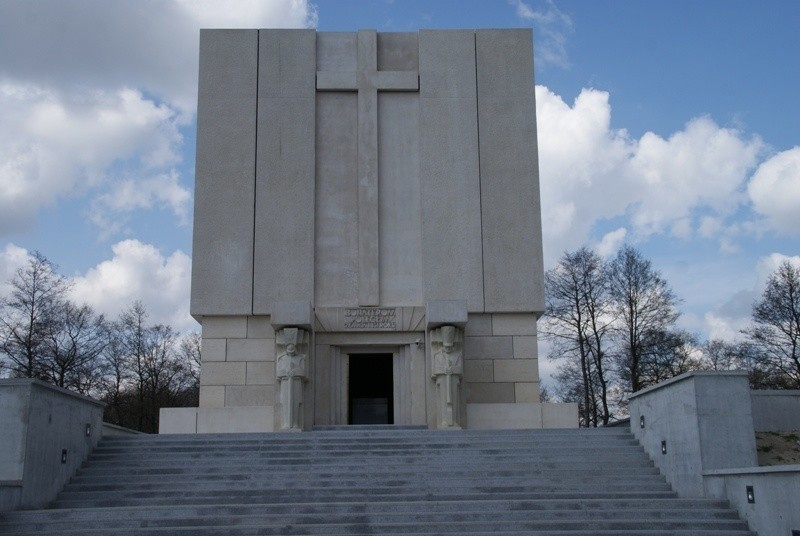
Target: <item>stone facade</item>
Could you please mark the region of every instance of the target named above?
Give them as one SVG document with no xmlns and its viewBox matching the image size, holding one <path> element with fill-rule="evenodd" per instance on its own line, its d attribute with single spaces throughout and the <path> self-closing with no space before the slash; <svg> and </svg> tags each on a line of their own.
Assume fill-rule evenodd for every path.
<svg viewBox="0 0 800 536">
<path fill-rule="evenodd" d="M 264 429 L 275 430 L 386 419 L 393 424 L 422 424 L 431 427 L 491 427 L 491 416 L 503 411 L 505 426 L 542 426 L 535 322 L 544 308 L 532 45 L 530 30 L 468 30 L 383 33 L 367 30 L 343 34 L 305 30 L 205 30 L 201 32 L 195 208 L 191 312 L 203 326 L 200 408 L 195 413 L 195 431 L 216 419 L 227 419 L 226 428 L 237 429 L 235 418 L 250 419 L 240 426 L 252 430 L 254 414 Z M 287 377 L 276 372 L 276 329 L 299 328 L 308 333 L 307 378 L 292 381 L 293 393 L 302 392 L 300 426 L 287 426 L 280 395 Z M 441 332 L 457 338 L 459 366 L 438 370 L 434 361 L 444 362 Z M 380 391 L 378 374 L 391 386 Z"/>
</svg>

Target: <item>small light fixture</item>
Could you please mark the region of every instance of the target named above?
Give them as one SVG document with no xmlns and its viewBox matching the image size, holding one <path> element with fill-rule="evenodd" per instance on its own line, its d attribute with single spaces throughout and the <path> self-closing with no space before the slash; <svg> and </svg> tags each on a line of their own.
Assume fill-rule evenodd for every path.
<svg viewBox="0 0 800 536">
<path fill-rule="evenodd" d="M 61 462 L 62 464 L 66 464 L 67 460 L 67 449 L 62 449 L 61 456 Z"/>
<path fill-rule="evenodd" d="M 661 445 L 661 449 L 662 455 L 666 455 L 667 451 L 667 445 L 665 440 L 662 440 Z"/>
<path fill-rule="evenodd" d="M 645 419 L 644 415 L 641 415 L 639 420 L 640 428 L 643 429 L 645 428 Z"/>
<path fill-rule="evenodd" d="M 85 434 L 87 437 L 91 436 L 91 424 L 87 423 L 85 427 Z"/>
<path fill-rule="evenodd" d="M 755 503 L 754 489 L 753 486 L 746 486 L 746 491 L 747 501 L 750 505 L 751 504 Z"/>
</svg>

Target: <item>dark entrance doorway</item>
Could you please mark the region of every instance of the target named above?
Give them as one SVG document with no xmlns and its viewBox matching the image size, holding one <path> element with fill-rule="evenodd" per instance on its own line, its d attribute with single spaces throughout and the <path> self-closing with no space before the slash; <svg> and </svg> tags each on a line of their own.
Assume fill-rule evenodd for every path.
<svg viewBox="0 0 800 536">
<path fill-rule="evenodd" d="M 349 359 L 348 415 L 348 424 L 393 424 L 393 369 L 392 354 L 350 354 Z"/>
</svg>

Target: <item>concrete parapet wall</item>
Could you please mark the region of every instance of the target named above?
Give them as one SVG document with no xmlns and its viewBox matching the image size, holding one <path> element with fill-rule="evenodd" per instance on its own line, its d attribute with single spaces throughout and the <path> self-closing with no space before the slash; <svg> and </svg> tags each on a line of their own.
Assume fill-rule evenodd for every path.
<svg viewBox="0 0 800 536">
<path fill-rule="evenodd" d="M 105 404 L 98 401 L 33 379 L 0 379 L 0 481 L 0 510 L 41 507 L 53 500 L 86 459 L 101 438 L 103 431 L 102 417 Z"/>
<path fill-rule="evenodd" d="M 247 407 L 190 408 L 164 408 L 160 409 L 159 428 L 159 434 L 229 433 L 261 433 L 274 431 L 274 406 L 249 406 Z"/>
<path fill-rule="evenodd" d="M 518 429 L 541 428 L 578 428 L 578 411 L 577 404 L 564 403 L 472 403 L 467 405 L 467 428 L 472 429 Z"/>
<path fill-rule="evenodd" d="M 800 430 L 800 390 L 757 390 L 751 392 L 752 409 L 755 432 L 781 431 L 792 430 Z"/>
<path fill-rule="evenodd" d="M 757 465 L 756 449 L 747 372 L 691 372 L 674 378 L 633 394 L 630 401 L 631 430 L 675 490 L 683 497 L 702 497 L 704 493 L 702 472 L 714 469 L 753 467 Z"/>
<path fill-rule="evenodd" d="M 112 436 L 129 435 L 140 435 L 145 433 L 143 432 L 120 426 L 105 422 L 102 422 L 102 437 Z"/>
<path fill-rule="evenodd" d="M 743 469 L 706 471 L 703 475 L 706 497 L 716 499 L 727 499 L 739 512 L 743 519 L 747 521 L 751 529 L 757 531 L 760 536 L 785 536 L 800 530 L 800 508 L 798 508 L 798 497 L 800 497 L 800 464 L 769 467 L 755 467 Z M 751 503 L 748 499 L 748 486 L 752 487 Z"/>
</svg>

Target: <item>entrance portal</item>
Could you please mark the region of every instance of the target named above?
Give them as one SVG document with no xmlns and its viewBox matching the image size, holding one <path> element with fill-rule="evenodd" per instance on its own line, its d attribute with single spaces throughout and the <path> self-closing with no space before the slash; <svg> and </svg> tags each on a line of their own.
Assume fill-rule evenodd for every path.
<svg viewBox="0 0 800 536">
<path fill-rule="evenodd" d="M 348 424 L 394 424 L 393 383 L 393 354 L 350 354 L 349 360 L 348 413 Z"/>
</svg>

